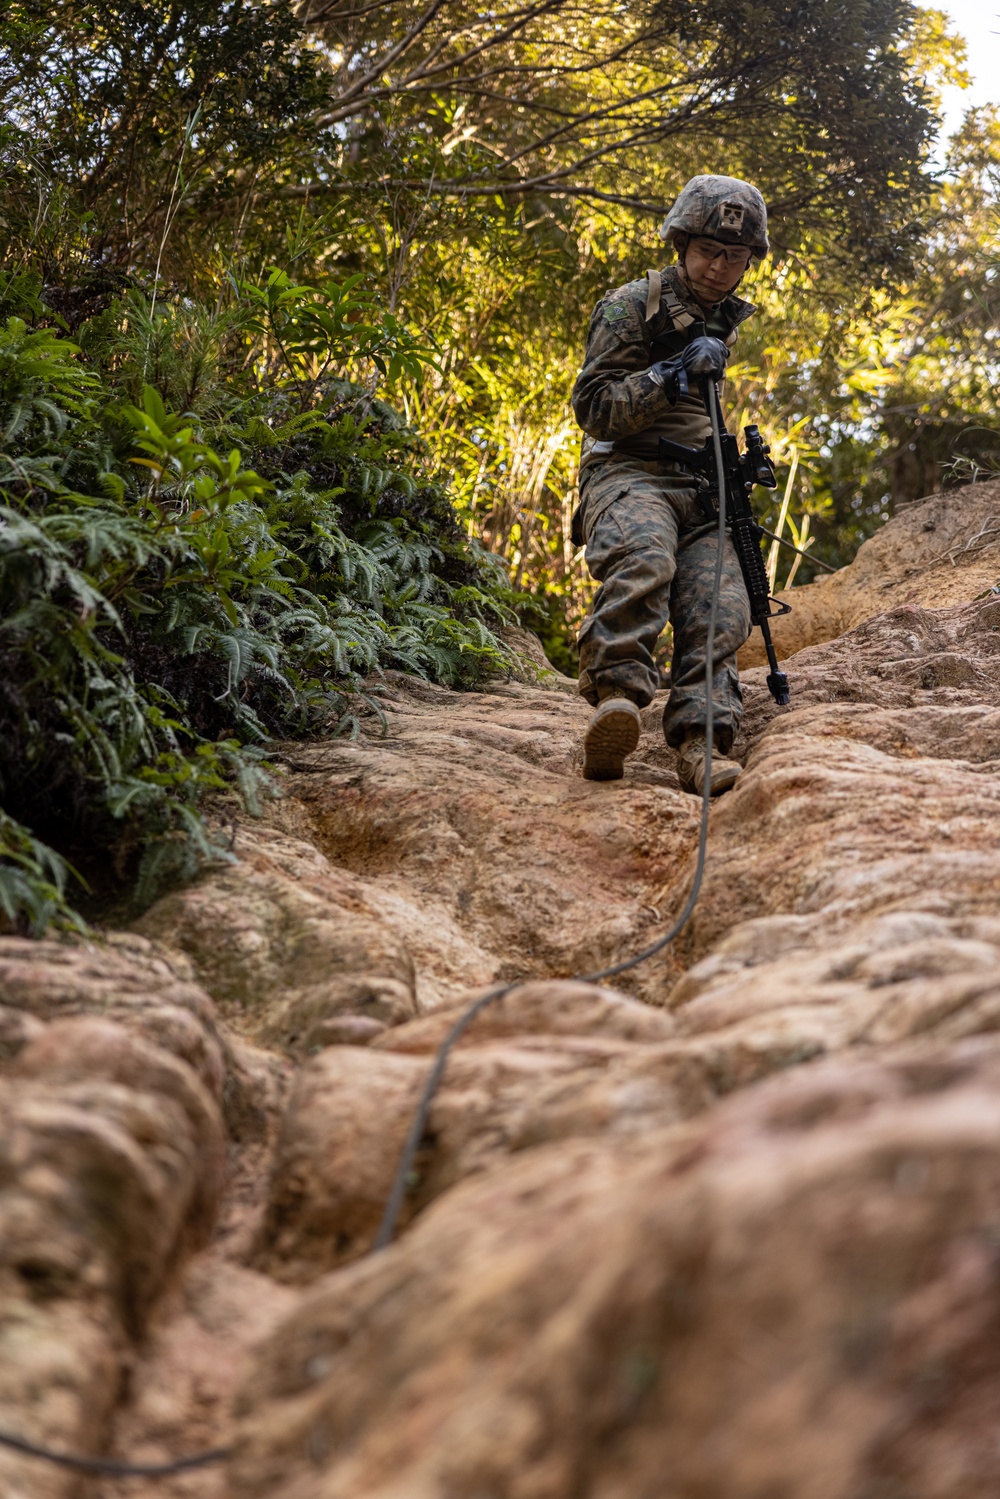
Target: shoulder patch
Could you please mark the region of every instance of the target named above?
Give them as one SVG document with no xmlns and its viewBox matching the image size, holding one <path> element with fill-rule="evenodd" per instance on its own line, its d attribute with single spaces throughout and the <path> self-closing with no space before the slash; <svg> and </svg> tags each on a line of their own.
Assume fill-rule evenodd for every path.
<svg viewBox="0 0 1000 1499">
<path fill-rule="evenodd" d="M 606 304 L 602 310 L 602 316 L 607 323 L 613 324 L 627 318 L 629 309 L 626 303 L 618 301 Z"/>
</svg>

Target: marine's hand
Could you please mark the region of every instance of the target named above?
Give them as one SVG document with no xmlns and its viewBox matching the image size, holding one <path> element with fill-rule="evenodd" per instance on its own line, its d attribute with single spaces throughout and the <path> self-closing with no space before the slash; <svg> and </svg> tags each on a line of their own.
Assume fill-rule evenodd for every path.
<svg viewBox="0 0 1000 1499">
<path fill-rule="evenodd" d="M 669 360 L 661 360 L 652 365 L 648 372 L 649 378 L 662 389 L 672 404 L 676 404 L 678 397 L 686 397 L 689 393 L 689 386 L 686 369 L 681 357 Z"/>
<path fill-rule="evenodd" d="M 703 336 L 692 340 L 685 348 L 680 357 L 688 374 L 698 377 L 707 376 L 718 381 L 725 372 L 728 354 L 727 346 L 718 338 Z"/>
</svg>

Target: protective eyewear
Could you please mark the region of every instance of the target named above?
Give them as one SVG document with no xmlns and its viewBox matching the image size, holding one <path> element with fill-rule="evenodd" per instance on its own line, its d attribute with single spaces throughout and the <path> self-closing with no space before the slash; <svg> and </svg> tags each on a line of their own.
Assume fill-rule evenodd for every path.
<svg viewBox="0 0 1000 1499">
<path fill-rule="evenodd" d="M 724 257 L 727 264 L 734 267 L 748 268 L 751 258 L 751 251 L 741 246 L 727 246 L 715 241 L 693 240 L 690 247 L 700 258 L 712 264 Z"/>
</svg>

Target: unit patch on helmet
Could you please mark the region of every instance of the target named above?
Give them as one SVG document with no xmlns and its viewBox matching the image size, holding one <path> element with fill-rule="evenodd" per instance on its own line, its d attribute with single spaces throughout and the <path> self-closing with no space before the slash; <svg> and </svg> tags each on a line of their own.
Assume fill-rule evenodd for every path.
<svg viewBox="0 0 1000 1499">
<path fill-rule="evenodd" d="M 745 210 L 743 205 L 729 201 L 723 201 L 720 207 L 721 227 L 738 233 L 742 232 Z"/>
<path fill-rule="evenodd" d="M 607 323 L 613 324 L 627 318 L 628 314 L 628 306 L 623 302 L 612 302 L 605 305 L 602 310 L 602 316 Z"/>
</svg>

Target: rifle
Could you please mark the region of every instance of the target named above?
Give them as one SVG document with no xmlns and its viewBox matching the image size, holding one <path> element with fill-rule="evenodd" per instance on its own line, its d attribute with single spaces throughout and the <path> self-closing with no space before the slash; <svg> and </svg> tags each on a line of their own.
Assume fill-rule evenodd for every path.
<svg viewBox="0 0 1000 1499">
<path fill-rule="evenodd" d="M 769 628 L 769 619 L 791 612 L 791 606 L 771 598 L 761 550 L 763 531 L 756 521 L 750 505 L 750 491 L 755 484 L 773 489 L 778 486 L 768 450 L 755 424 L 745 427 L 745 452 L 740 454 L 737 438 L 726 430 L 715 382 L 703 378 L 701 386 L 714 431 L 701 449 L 659 438 L 659 457 L 682 463 L 696 478 L 699 498 L 708 520 L 717 519 L 719 472 L 724 476 L 726 524 L 730 531 L 750 603 L 752 624 L 761 629 L 770 669 L 766 684 L 777 705 L 789 704 L 788 678 L 779 668 Z M 721 451 L 721 471 L 717 461 L 717 442 Z"/>
</svg>

